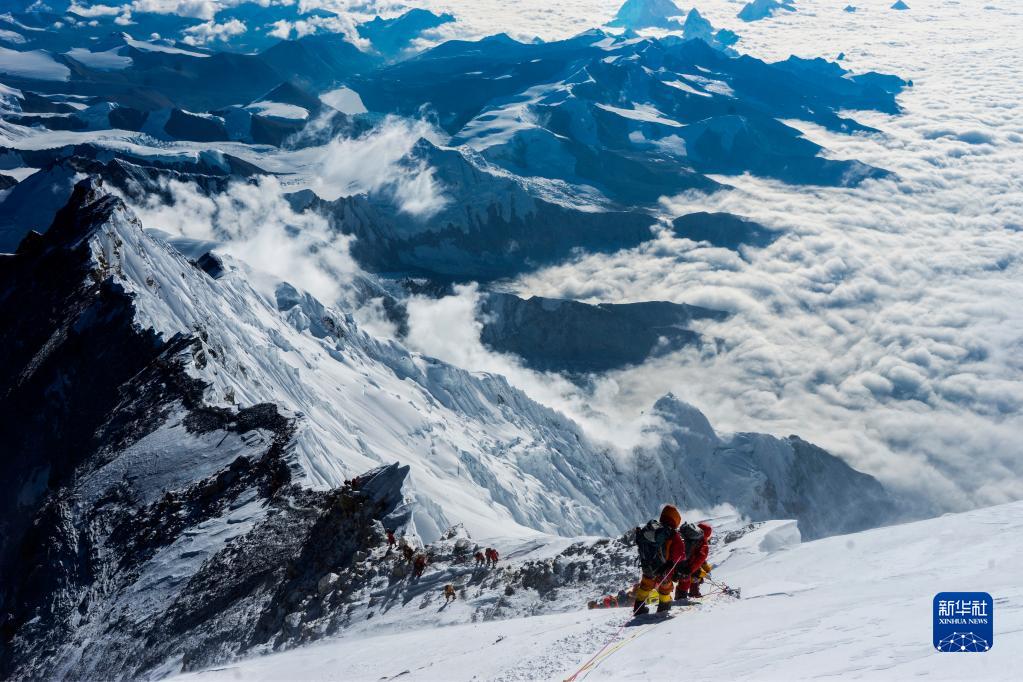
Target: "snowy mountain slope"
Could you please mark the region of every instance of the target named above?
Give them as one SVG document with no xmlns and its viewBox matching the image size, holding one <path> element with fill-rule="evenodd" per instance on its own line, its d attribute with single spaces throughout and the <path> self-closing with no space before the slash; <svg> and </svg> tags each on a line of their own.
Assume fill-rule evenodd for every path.
<svg viewBox="0 0 1023 682">
<path fill-rule="evenodd" d="M 480 533 L 536 534 L 528 527 L 590 531 L 627 525 L 628 504 L 603 508 L 596 501 L 611 497 L 627 502 L 614 459 L 589 444 L 572 422 L 530 401 L 498 377 L 476 376 L 363 335 L 346 319 L 285 284 L 257 293 L 240 271 L 229 266 L 215 279 L 146 231 L 120 201 L 85 180 L 45 236 L 27 238 L 17 255 L 2 260 L 0 309 L 8 354 L 3 363 L 0 434 L 12 453 L 4 462 L 2 570 L 5 653 L 0 663 L 5 675 L 134 677 L 176 656 L 208 664 L 276 637 L 290 638 L 281 602 L 328 569 L 344 570 L 371 536 L 380 541 L 383 521 L 415 537 L 436 538 L 451 518 L 463 519 Z M 380 495 L 342 484 L 355 473 L 394 460 L 413 460 L 416 472 L 394 464 Z M 278 591 L 292 565 L 317 574 Z M 324 541 L 351 525 L 360 530 L 349 546 Z M 234 571 L 199 570 L 202 563 L 232 558 Z M 181 606 L 188 599 L 212 606 L 207 610 Z M 118 636 L 97 636 L 115 626 Z M 165 649 L 145 644 L 155 636 Z"/>
<path fill-rule="evenodd" d="M 328 216 L 334 229 L 356 237 L 351 251 L 363 267 L 376 272 L 406 273 L 442 279 L 487 281 L 516 274 L 568 257 L 576 248 L 591 252 L 611 252 L 637 245 L 652 238 L 655 219 L 642 211 L 612 211 L 562 205 L 518 178 L 466 156 L 460 150 L 440 148 L 421 138 L 401 161 L 402 166 L 428 168 L 431 179 L 439 185 L 443 203 L 434 210 L 417 215 L 405 209 L 405 200 L 389 187 L 325 202 L 310 192 L 295 195 L 293 205 L 302 208 L 311 207 Z"/>
<path fill-rule="evenodd" d="M 685 13 L 670 0 L 626 0 L 612 20 L 608 22 L 607 26 L 617 26 L 634 30 L 654 27 L 664 29 L 678 29 L 682 26 L 676 19 Z"/>
<path fill-rule="evenodd" d="M 205 398 L 221 406 L 273 403 L 286 413 L 301 415 L 295 438 L 295 456 L 300 465 L 299 479 L 316 486 L 336 486 L 356 472 L 396 460 L 413 465 L 413 478 L 423 500 L 445 500 L 445 505 L 427 504 L 416 519 L 422 533 L 431 538 L 456 520 L 464 521 L 475 534 L 512 520 L 524 526 L 556 533 L 609 532 L 626 527 L 639 507 L 627 483 L 627 468 L 615 455 L 589 442 L 576 425 L 551 410 L 533 402 L 499 376 L 471 374 L 425 357 L 413 355 L 396 343 L 375 339 L 358 330 L 350 317 L 331 312 L 313 298 L 284 283 L 253 286 L 250 273 L 234 266 L 214 280 L 156 237 L 141 231 L 132 214 L 119 204 L 111 214 L 113 233 L 94 249 L 104 268 L 133 298 L 135 322 L 167 339 L 179 334 L 198 335 L 199 348 L 191 372 L 208 385 Z M 449 481 L 467 476 L 464 495 L 451 496 Z M 716 480 L 709 480 L 703 489 L 713 492 Z M 81 212 L 91 203 L 68 209 Z"/>
<path fill-rule="evenodd" d="M 483 111 L 466 120 L 434 89 L 420 94 L 414 90 L 376 102 L 376 106 L 397 106 L 399 111 L 426 102 L 439 109 L 442 122 L 454 116 L 448 129 L 454 131 L 454 141 L 471 146 L 493 162 L 521 175 L 533 175 L 595 186 L 619 201 L 642 204 L 692 188 L 711 190 L 717 185 L 703 175 L 752 173 L 789 182 L 828 185 L 852 185 L 868 177 L 883 177 L 886 172 L 854 162 L 822 158 L 822 149 L 776 118 L 806 119 L 841 132 L 867 131 L 866 127 L 837 112 L 853 108 L 898 109 L 893 97 L 903 85 L 872 80 L 869 74 L 848 78 L 846 71 L 817 67 L 813 61 L 794 59 L 771 65 L 749 57 L 731 58 L 701 40 L 658 40 L 616 39 L 598 34 L 585 34 L 565 42 L 564 52 L 552 55 L 523 46 L 510 54 L 494 48 L 459 54 L 460 59 L 477 61 L 476 69 L 512 68 L 508 54 L 561 60 L 561 71 L 516 92 L 510 86 L 516 79 L 500 81 L 506 90 L 481 103 Z M 436 68 L 430 61 L 442 61 L 429 52 L 380 74 L 379 83 L 368 87 L 383 88 L 391 78 L 403 80 Z M 459 98 L 458 108 L 476 104 Z M 456 86 L 443 83 L 441 93 Z"/>
<path fill-rule="evenodd" d="M 762 20 L 770 17 L 780 11 L 796 11 L 794 4 L 794 0 L 753 0 L 744 5 L 737 15 L 738 18 L 746 22 Z"/>
<path fill-rule="evenodd" d="M 509 514 L 530 527 L 590 531 L 618 528 L 625 518 L 617 509 L 596 510 L 596 503 L 614 486 L 616 465 L 612 458 L 589 444 L 574 424 L 525 397 L 499 377 L 473 375 L 427 358 L 414 356 L 396 343 L 378 340 L 357 330 L 351 318 L 332 312 L 310 296 L 282 283 L 257 291 L 244 269 L 231 268 L 215 281 L 160 240 L 141 231 L 123 205 L 114 212 L 112 240 L 94 247 L 106 268 L 134 298 L 136 322 L 168 339 L 176 334 L 199 334 L 203 350 L 194 365 L 195 375 L 208 384 L 206 398 L 219 405 L 273 403 L 290 412 L 302 414 L 295 438 L 295 453 L 306 483 L 333 487 L 358 472 L 395 459 L 413 464 L 418 485 L 427 498 L 443 499 L 447 480 L 465 470 L 476 482 L 467 498 L 448 498 L 448 514 L 467 504 L 456 516 L 476 520 L 476 529 L 507 521 Z M 421 532 L 432 536 L 449 524 L 443 513 L 426 511 Z M 553 505 L 545 498 L 554 482 L 565 487 L 565 504 Z M 504 471 L 521 467 L 533 473 L 503 482 Z"/>
<path fill-rule="evenodd" d="M 657 401 L 651 412 L 661 420 L 649 430 L 659 438 L 657 446 L 638 449 L 636 456 L 637 483 L 652 500 L 667 499 L 674 495 L 688 507 L 706 509 L 727 501 L 748 518 L 755 520 L 798 517 L 803 537 L 813 539 L 828 535 L 858 531 L 884 524 L 896 516 L 897 502 L 875 479 L 853 469 L 840 460 L 795 436 L 783 439 L 763 434 L 735 434 L 720 438 L 702 413 L 669 394 Z"/>
<path fill-rule="evenodd" d="M 0 666 L 16 675 L 129 677 L 215 663 L 264 646 L 291 646 L 347 626 L 370 573 L 359 567 L 387 522 L 417 542 L 435 540 L 458 521 L 476 538 L 503 536 L 511 543 L 546 534 L 615 533 L 651 513 L 650 478 L 635 475 L 628 456 L 591 442 L 573 421 L 534 402 L 500 376 L 473 374 L 363 333 L 351 319 L 287 284 L 255 274 L 225 257 L 192 261 L 154 233 L 147 232 L 128 208 L 91 179 L 80 182 L 46 235 L 29 234 L 15 255 L 0 260 L 0 312 L 8 354 L 1 368 L 5 392 L 0 398 L 0 437 L 14 454 L 3 462 L 6 485 L 1 552 L 3 603 L 16 605 L 2 623 L 9 646 Z M 344 591 L 323 617 L 306 598 L 324 573 L 342 566 Z M 338 526 L 358 528 L 353 543 L 324 554 L 322 534 Z M 381 465 L 389 467 L 376 493 L 345 481 Z M 785 469 L 773 469 L 762 479 L 780 490 L 800 490 Z M 787 496 L 771 510 L 802 512 L 799 494 Z M 701 482 L 707 500 L 719 481 L 710 475 Z M 662 493 L 685 504 L 688 493 L 674 488 Z M 97 637 L 117 624 L 118 637 Z M 241 573 L 216 568 L 230 560 Z M 297 599 L 304 615 L 291 617 Z M 294 564 L 300 575 L 281 577 Z M 729 501 L 732 488 L 713 498 Z M 163 648 L 144 645 L 155 636 Z"/>
<path fill-rule="evenodd" d="M 605 644 L 630 640 L 585 674 L 586 679 L 676 680 L 680 672 L 706 680 L 762 679 L 769 680 L 815 679 L 822 676 L 865 679 L 1015 680 L 1015 660 L 1023 629 L 1023 612 L 1017 607 L 1023 593 L 1015 573 L 1023 554 L 1018 538 L 1023 529 L 1023 505 L 1018 503 L 800 544 L 763 542 L 763 535 L 728 557 L 714 572 L 715 579 L 743 588 L 740 601 L 713 594 L 697 606 L 681 609 L 666 623 L 618 630 L 627 617 L 621 609 L 586 611 L 369 636 L 343 637 L 271 657 L 257 658 L 179 679 L 328 679 L 375 680 L 397 676 L 412 680 L 508 680 L 567 679 Z M 931 647 L 931 601 L 938 591 L 989 591 L 995 599 L 995 644 L 987 654 L 943 655 Z"/>
</svg>

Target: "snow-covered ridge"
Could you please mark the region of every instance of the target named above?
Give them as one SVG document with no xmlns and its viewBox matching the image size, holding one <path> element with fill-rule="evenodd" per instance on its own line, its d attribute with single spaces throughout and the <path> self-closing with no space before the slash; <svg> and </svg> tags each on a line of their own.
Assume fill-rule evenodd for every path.
<svg viewBox="0 0 1023 682">
<path fill-rule="evenodd" d="M 421 506 L 416 525 L 427 539 L 458 520 L 482 536 L 506 530 L 509 523 L 556 533 L 609 532 L 628 525 L 629 502 L 608 506 L 600 502 L 608 496 L 627 500 L 618 466 L 610 453 L 592 445 L 572 422 L 531 400 L 498 376 L 475 375 L 426 357 L 412 354 L 395 342 L 378 340 L 358 330 L 351 317 L 328 309 L 311 297 L 282 282 L 257 292 L 242 265 L 229 263 L 226 273 L 214 280 L 156 236 L 145 232 L 128 208 L 120 207 L 91 243 L 97 262 L 134 296 L 137 324 L 169 338 L 177 334 L 198 334 L 204 351 L 189 371 L 208 384 L 207 400 L 225 406 L 271 402 L 299 417 L 294 452 L 304 479 L 315 487 L 334 487 L 361 471 L 393 460 L 411 464 Z M 457 478 L 460 494 L 451 496 L 451 485 Z"/>
</svg>

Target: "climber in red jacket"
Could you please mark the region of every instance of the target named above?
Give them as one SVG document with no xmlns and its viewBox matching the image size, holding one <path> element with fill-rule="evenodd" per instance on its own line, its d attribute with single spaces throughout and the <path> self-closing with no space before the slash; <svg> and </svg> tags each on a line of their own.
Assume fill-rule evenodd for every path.
<svg viewBox="0 0 1023 682">
<path fill-rule="evenodd" d="M 701 572 L 705 575 L 708 571 L 701 571 L 706 563 L 709 552 L 709 541 L 713 531 L 709 524 L 701 522 L 694 528 L 685 529 L 681 531 L 686 541 L 686 552 L 685 569 L 680 568 L 677 573 L 680 577 L 675 594 L 676 599 L 693 598 L 701 598 L 700 585 L 703 580 Z"/>
</svg>

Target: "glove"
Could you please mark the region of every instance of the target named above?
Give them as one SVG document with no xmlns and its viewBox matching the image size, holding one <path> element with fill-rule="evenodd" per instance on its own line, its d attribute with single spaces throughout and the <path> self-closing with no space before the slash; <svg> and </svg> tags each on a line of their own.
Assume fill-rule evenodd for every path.
<svg viewBox="0 0 1023 682">
<path fill-rule="evenodd" d="M 697 576 L 700 580 L 708 576 L 713 568 L 713 566 L 708 563 L 705 563 L 698 569 Z"/>
</svg>

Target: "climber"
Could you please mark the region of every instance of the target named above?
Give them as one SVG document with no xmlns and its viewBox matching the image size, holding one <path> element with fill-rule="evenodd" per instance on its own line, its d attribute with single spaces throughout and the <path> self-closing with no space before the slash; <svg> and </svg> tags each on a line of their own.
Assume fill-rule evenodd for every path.
<svg viewBox="0 0 1023 682">
<path fill-rule="evenodd" d="M 423 553 L 418 553 L 415 557 L 413 565 L 413 578 L 420 578 L 424 571 L 428 562 L 427 556 Z"/>
<path fill-rule="evenodd" d="M 386 534 L 388 549 L 388 551 L 396 545 L 396 540 L 393 529 L 386 529 Z"/>
<path fill-rule="evenodd" d="M 411 546 L 407 544 L 403 544 L 401 547 L 402 554 L 405 561 L 412 564 L 415 552 Z"/>
<path fill-rule="evenodd" d="M 452 601 L 456 600 L 456 594 L 454 586 L 451 584 L 446 584 L 444 588 L 445 605 Z"/>
<path fill-rule="evenodd" d="M 474 555 L 476 568 L 482 566 L 486 563 L 486 559 L 482 551 L 476 551 Z"/>
<path fill-rule="evenodd" d="M 709 524 L 702 522 L 696 525 L 689 523 L 683 524 L 679 531 L 686 545 L 686 557 L 683 565 L 675 572 L 679 577 L 675 598 L 680 600 L 703 597 L 700 591 L 700 584 L 703 578 L 698 578 L 698 574 L 706 562 L 709 552 L 709 541 L 713 531 Z"/>
<path fill-rule="evenodd" d="M 499 559 L 499 555 L 497 549 L 489 549 L 490 554 L 488 558 L 490 566 L 496 567 Z"/>
<path fill-rule="evenodd" d="M 644 527 L 636 529 L 636 539 L 642 571 L 642 578 L 636 590 L 633 610 L 635 615 L 644 615 L 650 612 L 645 602 L 656 589 L 658 596 L 657 613 L 665 613 L 670 612 L 674 590 L 673 578 L 676 569 L 685 559 L 686 554 L 684 541 L 677 530 L 683 521 L 677 507 L 669 504 L 663 508 L 657 521 L 651 519 Z"/>
</svg>

